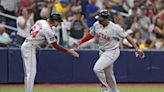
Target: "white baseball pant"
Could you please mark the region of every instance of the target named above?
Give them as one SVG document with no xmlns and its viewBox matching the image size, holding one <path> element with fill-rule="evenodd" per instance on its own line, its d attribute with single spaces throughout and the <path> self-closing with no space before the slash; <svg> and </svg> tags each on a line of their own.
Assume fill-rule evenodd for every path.
<svg viewBox="0 0 164 92">
<path fill-rule="evenodd" d="M 111 90 L 111 92 L 119 92 L 118 88 L 117 87 L 116 81 L 113 70 L 113 63 L 116 61 L 120 54 L 120 52 L 119 48 L 115 48 L 117 49 L 102 51 L 100 51 L 100 57 L 97 61 L 96 64 L 95 64 L 93 69 L 98 78 L 102 84 L 103 85 L 109 89 L 107 90 Z"/>
<path fill-rule="evenodd" d="M 32 43 L 26 40 L 22 45 L 21 48 L 21 52 L 23 60 L 24 66 L 24 75 L 25 73 L 24 78 L 25 88 L 25 92 L 32 92 L 33 87 L 36 74 L 36 50 L 34 46 L 33 47 Z"/>
</svg>

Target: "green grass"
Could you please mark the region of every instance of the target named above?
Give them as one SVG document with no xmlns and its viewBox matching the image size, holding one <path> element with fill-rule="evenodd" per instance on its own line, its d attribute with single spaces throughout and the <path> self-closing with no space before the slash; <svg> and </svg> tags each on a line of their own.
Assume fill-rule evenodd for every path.
<svg viewBox="0 0 164 92">
<path fill-rule="evenodd" d="M 159 86 L 161 87 L 155 86 L 152 87 L 151 85 L 150 87 L 146 86 L 138 86 L 134 87 L 136 86 L 129 87 L 123 86 L 124 87 L 119 87 L 120 91 L 123 92 L 164 92 L 164 87 Z"/>
<path fill-rule="evenodd" d="M 33 92 L 100 92 L 100 88 L 96 86 L 94 87 L 58 87 L 60 88 L 54 87 L 55 88 L 51 87 L 38 87 L 38 86 L 34 88 Z M 164 92 L 164 86 L 119 86 L 120 92 Z M 10 87 L 12 86 L 6 87 L 8 86 L 2 87 L 0 85 L 0 92 L 24 92 L 24 90 L 23 86 L 20 86 L 16 87 L 18 86 Z"/>
<path fill-rule="evenodd" d="M 98 88 L 93 87 L 89 87 L 85 88 L 86 87 L 74 88 L 48 88 L 50 87 L 47 88 L 43 87 L 45 88 L 36 87 L 38 88 L 34 88 L 33 92 L 100 92 L 100 89 Z M 10 88 L 5 88 L 7 87 L 3 88 L 0 88 L 0 92 L 24 92 L 24 89 L 22 88 L 12 88 L 14 87 Z"/>
</svg>

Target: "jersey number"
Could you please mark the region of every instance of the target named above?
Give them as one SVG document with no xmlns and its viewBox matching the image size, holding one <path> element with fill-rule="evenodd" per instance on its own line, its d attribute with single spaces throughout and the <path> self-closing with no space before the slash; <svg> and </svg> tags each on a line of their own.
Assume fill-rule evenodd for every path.
<svg viewBox="0 0 164 92">
<path fill-rule="evenodd" d="M 35 25 L 31 28 L 30 32 L 30 36 L 31 34 L 32 38 L 35 38 L 41 28 L 41 25 L 39 23 Z"/>
</svg>

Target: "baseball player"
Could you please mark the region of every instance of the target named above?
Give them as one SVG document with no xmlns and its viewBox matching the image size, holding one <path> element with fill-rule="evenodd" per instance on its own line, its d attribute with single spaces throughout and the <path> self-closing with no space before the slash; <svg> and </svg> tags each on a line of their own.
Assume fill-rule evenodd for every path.
<svg viewBox="0 0 164 92">
<path fill-rule="evenodd" d="M 120 37 L 125 38 L 131 43 L 136 50 L 136 55 L 142 58 L 144 57 L 144 52 L 140 50 L 136 44 L 132 39 L 120 26 L 116 24 L 111 21 L 110 22 L 111 15 L 109 11 L 105 10 L 101 10 L 99 14 L 95 17 L 98 21 L 94 23 L 92 27 L 90 29 L 90 33 L 89 33 L 80 40 L 74 43 L 78 46 L 79 46 L 83 43 L 93 38 L 94 37 L 99 46 L 100 52 L 100 57 L 95 64 L 93 69 L 95 73 L 100 81 L 102 85 L 101 92 L 119 92 L 118 88 L 117 87 L 115 78 L 113 70 L 113 65 L 115 61 L 116 61 L 120 54 L 119 46 L 120 38 Z"/>
<path fill-rule="evenodd" d="M 69 54 L 75 57 L 79 57 L 78 53 L 77 53 L 72 49 L 68 49 L 64 48 L 56 43 L 57 39 L 54 32 L 51 28 L 52 26 L 57 27 L 62 21 L 61 15 L 58 13 L 52 13 L 51 15 L 50 13 L 50 17 L 49 21 L 43 20 L 38 20 L 32 27 L 30 31 L 30 36 L 28 36 L 21 47 L 22 59 L 23 57 L 24 64 L 25 80 L 24 78 L 25 86 L 25 92 L 32 92 L 33 87 L 34 83 L 34 81 L 36 73 L 36 63 L 37 65 L 36 58 L 36 47 L 37 47 L 46 41 L 50 44 L 56 49 Z"/>
</svg>

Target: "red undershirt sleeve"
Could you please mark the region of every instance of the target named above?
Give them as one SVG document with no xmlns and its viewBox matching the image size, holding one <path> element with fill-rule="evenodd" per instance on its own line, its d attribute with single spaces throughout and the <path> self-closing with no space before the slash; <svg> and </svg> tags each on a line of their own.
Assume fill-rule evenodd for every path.
<svg viewBox="0 0 164 92">
<path fill-rule="evenodd" d="M 67 51 L 68 53 L 68 49 L 65 48 L 59 45 L 55 42 L 51 43 L 52 46 L 58 50 L 59 50 L 66 53 Z"/>
<path fill-rule="evenodd" d="M 93 38 L 94 36 L 91 34 L 89 33 L 85 35 L 80 41 L 80 43 L 83 43 Z"/>
</svg>

